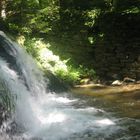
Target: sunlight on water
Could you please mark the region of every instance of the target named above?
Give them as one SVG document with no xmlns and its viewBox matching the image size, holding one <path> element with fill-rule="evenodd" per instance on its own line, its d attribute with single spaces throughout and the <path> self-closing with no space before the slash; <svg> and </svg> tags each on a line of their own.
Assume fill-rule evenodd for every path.
<svg viewBox="0 0 140 140">
<path fill-rule="evenodd" d="M 105 111 L 101 109 L 99 109 L 92 107 L 87 107 L 85 108 L 84 108 L 76 109 L 81 112 L 81 111 L 91 113 L 95 113 L 102 112 L 103 113 L 104 112 L 105 114 Z"/>
<path fill-rule="evenodd" d="M 116 124 L 112 121 L 108 119 L 104 119 L 97 121 L 98 124 L 105 125 L 114 125 Z"/>
<path fill-rule="evenodd" d="M 77 101 L 75 98 L 75 100 L 71 100 L 65 97 L 58 97 L 56 98 L 52 98 L 52 100 L 57 102 L 64 103 L 71 103 Z"/>
<path fill-rule="evenodd" d="M 47 94 L 45 99 L 44 97 L 44 102 L 42 98 L 42 100 L 40 103 L 39 100 L 35 100 L 31 99 L 30 101 L 32 110 L 32 113 L 35 114 L 36 117 L 39 121 L 41 125 L 45 125 L 49 123 L 49 124 L 52 123 L 63 122 L 65 119 L 66 118 L 64 114 L 62 113 L 60 113 L 56 111 L 50 110 L 51 109 L 47 108 L 49 110 L 46 110 L 43 108 L 49 106 L 50 102 L 46 102 L 48 101 L 47 98 Z M 56 98 L 54 96 L 53 99 L 55 101 L 54 99 Z"/>
<path fill-rule="evenodd" d="M 46 117 L 47 123 L 54 123 L 63 122 L 66 118 L 66 116 L 64 114 L 60 113 L 53 113 L 49 114 L 47 118 Z"/>
</svg>

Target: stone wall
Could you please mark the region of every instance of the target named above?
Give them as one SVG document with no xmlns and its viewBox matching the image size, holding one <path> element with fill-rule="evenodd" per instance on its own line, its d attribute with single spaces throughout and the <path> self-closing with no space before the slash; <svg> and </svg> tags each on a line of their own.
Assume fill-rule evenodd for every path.
<svg viewBox="0 0 140 140">
<path fill-rule="evenodd" d="M 106 79 L 118 79 L 122 80 L 125 77 L 129 77 L 138 80 L 140 79 L 140 16 L 137 14 L 129 14 L 125 15 L 115 14 L 107 14 L 103 16 L 102 16 L 99 21 L 99 30 L 103 33 L 104 37 L 104 39 L 99 39 L 96 44 L 94 52 L 94 66 L 97 73 L 100 77 L 104 77 Z"/>
</svg>

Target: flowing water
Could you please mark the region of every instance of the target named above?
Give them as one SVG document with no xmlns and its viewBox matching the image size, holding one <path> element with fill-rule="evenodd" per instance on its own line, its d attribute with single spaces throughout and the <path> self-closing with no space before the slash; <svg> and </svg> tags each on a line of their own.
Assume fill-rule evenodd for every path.
<svg viewBox="0 0 140 140">
<path fill-rule="evenodd" d="M 0 140 L 136 140 L 140 139 L 139 130 L 140 122 L 138 118 L 124 117 L 118 115 L 107 106 L 108 110 L 104 107 L 106 103 L 101 100 L 97 98 L 93 98 L 85 96 L 81 96 L 75 95 L 71 93 L 63 93 L 59 94 L 50 92 L 47 86 L 49 80 L 44 80 L 43 73 L 36 67 L 35 63 L 32 59 L 22 48 L 12 41 L 2 32 L 0 32 L 0 83 L 2 83 L 5 92 L 8 91 L 12 95 L 15 109 L 8 120 L 4 121 L 0 129 Z"/>
</svg>

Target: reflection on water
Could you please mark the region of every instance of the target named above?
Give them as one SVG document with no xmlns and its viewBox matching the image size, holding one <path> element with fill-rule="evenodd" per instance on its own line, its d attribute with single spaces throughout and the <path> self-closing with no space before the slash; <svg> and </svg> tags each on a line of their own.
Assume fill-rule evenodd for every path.
<svg viewBox="0 0 140 140">
<path fill-rule="evenodd" d="M 119 115 L 123 117 L 127 117 L 140 119 L 140 90 L 136 89 L 137 90 L 131 90 L 127 91 L 126 89 L 123 89 L 119 87 L 110 87 L 106 88 L 102 87 L 94 88 L 95 87 L 91 87 L 87 88 L 76 88 L 71 91 L 77 94 L 77 97 L 79 93 L 80 98 L 82 93 L 82 98 L 87 98 L 89 103 L 92 105 L 93 104 L 100 107 L 105 108 L 110 111 L 111 110 L 118 113 L 116 114 Z M 92 101 L 96 99 L 97 100 L 96 103 Z M 88 97 L 89 95 L 89 99 Z M 99 100 L 99 104 L 98 102 Z"/>
<path fill-rule="evenodd" d="M 102 109 L 108 113 L 110 114 L 107 114 L 113 116 L 117 119 L 116 124 L 120 126 L 121 128 L 121 130 L 117 133 L 117 137 L 111 136 L 109 140 L 115 139 L 116 140 L 139 140 L 140 138 L 140 92 L 139 90 L 135 90 L 129 91 L 128 92 L 124 91 L 119 87 L 99 88 L 94 88 L 96 89 L 89 87 L 91 88 L 77 88 L 72 90 L 72 93 L 73 91 L 75 97 L 78 97 L 84 99 L 82 100 L 86 100 L 86 104 L 92 106 Z M 113 123 L 105 119 L 105 121 L 100 121 L 100 123 Z"/>
</svg>

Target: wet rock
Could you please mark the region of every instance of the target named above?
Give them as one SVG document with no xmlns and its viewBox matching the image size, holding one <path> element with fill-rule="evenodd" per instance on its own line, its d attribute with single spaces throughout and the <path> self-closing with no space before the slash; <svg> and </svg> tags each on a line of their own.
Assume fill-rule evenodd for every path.
<svg viewBox="0 0 140 140">
<path fill-rule="evenodd" d="M 123 80 L 123 82 L 128 83 L 134 83 L 135 81 L 136 80 L 128 77 L 125 77 Z"/>
<path fill-rule="evenodd" d="M 81 80 L 80 83 L 83 84 L 89 84 L 91 82 L 89 78 L 85 78 Z"/>
<path fill-rule="evenodd" d="M 136 82 L 136 84 L 140 84 L 140 80 Z"/>
<path fill-rule="evenodd" d="M 115 86 L 119 86 L 123 84 L 122 83 L 120 80 L 115 80 L 114 83 L 113 81 L 111 85 Z"/>
</svg>

